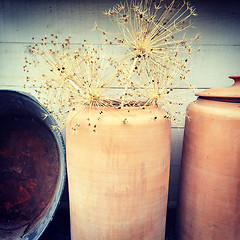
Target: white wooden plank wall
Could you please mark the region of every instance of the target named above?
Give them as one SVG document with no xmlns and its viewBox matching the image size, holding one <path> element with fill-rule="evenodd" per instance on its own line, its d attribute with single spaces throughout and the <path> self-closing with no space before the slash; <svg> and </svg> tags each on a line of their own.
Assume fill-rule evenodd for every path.
<svg viewBox="0 0 240 240">
<path fill-rule="evenodd" d="M 28 55 L 29 45 L 39 41 L 42 36 L 48 36 L 52 33 L 64 37 L 71 34 L 73 43 L 80 43 L 84 38 L 95 45 L 103 41 L 99 34 L 96 38 L 96 33 L 91 30 L 96 22 L 105 27 L 110 27 L 107 19 L 103 12 L 119 1 L 105 0 L 43 0 L 39 1 L 31 0 L 0 0 L 0 88 L 4 89 L 23 90 L 23 83 L 25 80 L 25 75 L 22 69 L 24 62 L 24 57 Z M 196 8 L 198 16 L 194 18 L 194 24 L 195 26 L 194 33 L 200 33 L 200 40 L 196 43 L 201 49 L 201 51 L 193 55 L 190 62 L 191 67 L 191 71 L 187 79 L 200 91 L 206 88 L 231 86 L 232 81 L 228 79 L 228 75 L 240 75 L 240 0 L 220 0 L 216 1 L 208 0 L 191 0 L 192 3 Z M 184 122 L 184 120 L 179 128 L 172 127 L 172 144 L 170 186 L 169 199 L 169 207 L 176 207 L 181 156 Z M 188 94 L 184 109 L 189 101 L 193 101 L 196 97 Z"/>
</svg>

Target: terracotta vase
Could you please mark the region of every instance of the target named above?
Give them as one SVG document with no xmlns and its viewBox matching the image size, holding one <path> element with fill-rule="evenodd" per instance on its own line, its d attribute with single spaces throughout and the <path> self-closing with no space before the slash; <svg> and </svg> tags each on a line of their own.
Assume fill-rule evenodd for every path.
<svg viewBox="0 0 240 240">
<path fill-rule="evenodd" d="M 240 240 L 240 76 L 231 76 L 236 82 L 232 87 L 206 90 L 199 94 L 196 102 L 190 104 L 187 109 L 188 120 L 186 119 L 180 181 L 179 197 L 177 219 L 177 231 L 178 239 L 183 240 Z"/>
<path fill-rule="evenodd" d="M 132 107 L 120 109 L 102 109 L 97 108 L 90 111 L 86 108 L 72 113 L 67 120 L 66 138 L 67 156 L 67 166 L 69 185 L 71 229 L 71 240 L 111 240 L 156 239 L 161 240 L 165 239 L 165 226 L 168 190 L 170 157 L 170 121 L 164 118 L 164 112 L 156 107 L 148 107 L 141 109 Z"/>
</svg>

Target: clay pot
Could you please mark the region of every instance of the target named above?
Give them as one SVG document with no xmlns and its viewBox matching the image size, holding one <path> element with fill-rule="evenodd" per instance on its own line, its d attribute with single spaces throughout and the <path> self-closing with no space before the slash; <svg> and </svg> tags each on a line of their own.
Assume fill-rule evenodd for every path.
<svg viewBox="0 0 240 240">
<path fill-rule="evenodd" d="M 180 240 L 240 240 L 240 76 L 231 76 L 236 82 L 232 87 L 206 90 L 199 94 L 196 102 L 190 104 L 187 109 L 187 114 L 189 118 L 186 118 L 180 182 L 177 222 L 177 235 Z"/>
<path fill-rule="evenodd" d="M 164 118 L 164 112 L 156 107 L 148 107 L 141 109 L 132 107 L 120 109 L 103 109 L 97 108 L 90 110 L 86 107 L 70 114 L 67 120 L 66 138 L 67 156 L 67 166 L 69 185 L 71 229 L 71 240 L 90 240 L 145 239 L 165 239 L 165 226 L 168 190 L 170 157 L 170 120 Z"/>
</svg>

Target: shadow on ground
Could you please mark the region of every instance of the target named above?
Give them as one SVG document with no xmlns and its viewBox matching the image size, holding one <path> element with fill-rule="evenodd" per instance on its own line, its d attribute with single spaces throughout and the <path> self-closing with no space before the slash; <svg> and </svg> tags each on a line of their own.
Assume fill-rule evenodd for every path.
<svg viewBox="0 0 240 240">
<path fill-rule="evenodd" d="M 52 222 L 50 223 L 45 231 L 39 240 L 70 240 L 70 224 L 69 209 L 65 207 L 64 209 L 60 207 L 56 212 L 55 216 L 53 218 Z M 167 213 L 166 230 L 166 240 L 174 240 L 176 239 L 175 232 L 175 218 L 176 214 L 175 209 L 168 209 Z"/>
</svg>

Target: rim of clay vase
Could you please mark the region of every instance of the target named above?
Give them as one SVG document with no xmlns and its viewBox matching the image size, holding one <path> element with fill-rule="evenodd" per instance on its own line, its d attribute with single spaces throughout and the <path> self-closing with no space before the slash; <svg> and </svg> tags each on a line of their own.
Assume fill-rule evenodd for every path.
<svg viewBox="0 0 240 240">
<path fill-rule="evenodd" d="M 139 125 L 144 123 L 150 120 L 160 120 L 164 121 L 167 120 L 171 122 L 170 118 L 167 113 L 165 109 L 160 106 L 154 105 L 139 107 L 135 106 L 133 107 L 127 106 L 129 107 L 123 107 L 119 108 L 111 106 L 112 107 L 96 106 L 80 105 L 68 114 L 67 119 L 67 124 L 71 124 L 79 126 L 80 122 L 84 122 L 94 126 L 98 126 L 98 125 L 103 123 L 103 118 L 105 123 L 112 125 L 124 123 L 124 124 L 131 124 L 129 125 L 135 124 Z M 138 119 L 138 121 L 135 120 Z"/>
<path fill-rule="evenodd" d="M 76 111 L 83 108 L 95 110 L 106 110 L 111 109 L 113 111 L 119 111 L 132 110 L 136 111 L 137 110 L 154 109 L 158 108 L 163 110 L 164 111 L 165 111 L 161 106 L 157 105 L 145 105 L 146 103 L 145 101 L 141 101 L 139 106 L 135 106 L 136 103 L 140 103 L 138 102 L 132 102 L 133 107 L 128 104 L 128 106 L 121 106 L 121 105 L 120 101 L 115 100 L 112 102 L 116 102 L 116 105 L 114 106 L 92 106 L 81 104 L 79 104 L 79 107 L 75 107 L 77 108 L 73 111 Z"/>
<path fill-rule="evenodd" d="M 240 89 L 239 91 L 240 83 L 240 75 L 235 75 L 237 76 L 229 76 L 229 78 L 234 80 L 234 84 L 232 86 L 223 88 L 214 88 L 208 89 L 196 94 L 195 95 L 201 98 L 218 101 L 229 102 L 235 102 L 239 103 L 240 101 Z"/>
</svg>

